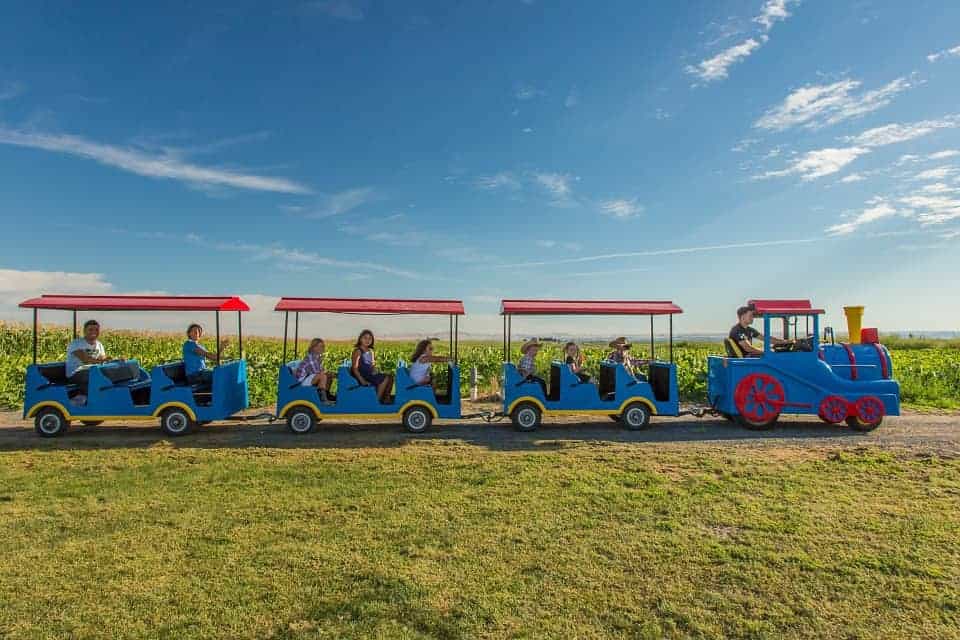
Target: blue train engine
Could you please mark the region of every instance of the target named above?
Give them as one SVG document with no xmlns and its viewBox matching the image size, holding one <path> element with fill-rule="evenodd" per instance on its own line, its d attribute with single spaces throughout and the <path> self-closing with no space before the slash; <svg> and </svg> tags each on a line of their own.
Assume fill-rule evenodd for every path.
<svg viewBox="0 0 960 640">
<path fill-rule="evenodd" d="M 676 416 L 680 413 L 676 365 L 673 361 L 673 315 L 683 311 L 670 301 L 622 301 L 502 300 L 501 312 L 504 318 L 503 414 L 510 418 L 515 429 L 522 431 L 533 431 L 539 426 L 544 415 L 555 414 L 594 414 L 608 416 L 630 430 L 644 429 L 650 424 L 651 416 Z M 595 381 L 579 375 L 563 360 L 551 361 L 549 378 L 542 381 L 522 374 L 516 365 L 510 361 L 513 316 L 556 316 L 587 315 L 649 316 L 650 326 L 649 358 L 624 357 L 624 363 L 608 359 L 599 363 L 599 378 Z M 668 359 L 664 361 L 656 357 L 654 341 L 654 316 L 669 317 Z"/>
<path fill-rule="evenodd" d="M 888 351 L 879 341 L 876 329 L 860 329 L 861 307 L 846 307 L 851 339 L 850 343 L 836 343 L 829 329 L 830 343 L 820 340 L 820 320 L 823 310 L 813 308 L 808 300 L 753 300 L 747 304 L 763 322 L 763 353 L 752 355 L 744 353 L 740 345 L 730 338 L 725 341 L 726 357 L 710 356 L 708 360 L 708 398 L 713 409 L 750 429 L 770 429 L 783 414 L 815 415 L 828 424 L 844 423 L 857 430 L 868 431 L 877 428 L 886 416 L 898 416 L 900 412 L 900 388 L 893 376 L 892 362 Z M 771 333 L 782 328 L 782 336 L 774 340 Z"/>
<path fill-rule="evenodd" d="M 248 304 L 236 297 L 116 296 L 44 295 L 22 302 L 20 307 L 33 309 L 33 362 L 26 370 L 23 416 L 34 420 L 35 430 L 41 437 L 56 437 L 67 431 L 73 420 L 92 427 L 108 420 L 137 421 L 158 419 L 164 432 L 172 436 L 185 435 L 197 425 L 230 417 L 248 406 L 247 372 L 242 349 L 241 312 L 249 310 Z M 185 373 L 183 360 L 177 360 L 157 365 L 148 373 L 136 359 L 114 360 L 83 367 L 83 375 L 68 378 L 66 361 L 38 363 L 38 312 L 42 309 L 68 310 L 73 313 L 73 337 L 77 340 L 77 311 L 206 311 L 215 313 L 217 348 L 215 365 L 203 384 L 191 384 Z M 220 312 L 237 312 L 239 359 L 228 361 L 220 357 Z"/>
<path fill-rule="evenodd" d="M 460 316 L 464 314 L 463 302 L 456 300 L 422 300 L 283 297 L 274 309 L 284 313 L 284 333 L 283 362 L 279 367 L 276 417 L 285 420 L 290 431 L 301 436 L 313 431 L 321 420 L 338 420 L 371 419 L 397 417 L 407 430 L 414 433 L 427 431 L 435 419 L 461 419 L 461 411 L 458 325 Z M 395 391 L 390 388 L 380 402 L 374 386 L 363 384 L 354 374 L 349 360 L 342 362 L 332 374 L 336 383 L 336 391 L 327 395 L 327 402 L 323 402 L 318 388 L 297 379 L 295 372 L 300 361 L 299 344 L 300 313 L 330 313 L 360 315 L 413 315 L 448 316 L 450 325 L 450 361 L 447 366 L 448 389 L 438 394 L 431 383 L 417 383 L 412 379 L 408 363 L 398 362 L 394 377 Z M 292 359 L 288 361 L 287 348 L 291 314 L 294 322 Z"/>
</svg>

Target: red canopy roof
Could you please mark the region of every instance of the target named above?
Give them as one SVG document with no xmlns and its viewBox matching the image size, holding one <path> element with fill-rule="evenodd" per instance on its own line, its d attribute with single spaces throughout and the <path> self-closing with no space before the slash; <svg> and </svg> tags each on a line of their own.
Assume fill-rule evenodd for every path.
<svg viewBox="0 0 960 640">
<path fill-rule="evenodd" d="M 747 303 L 753 306 L 757 314 L 762 315 L 766 314 L 771 315 L 796 315 L 823 314 L 825 310 L 812 308 L 810 300 L 751 300 Z"/>
<path fill-rule="evenodd" d="M 501 315 L 661 315 L 682 313 L 682 309 L 669 301 L 642 301 L 620 300 L 604 301 L 598 300 L 580 301 L 558 300 L 502 300 Z"/>
<path fill-rule="evenodd" d="M 365 314 L 409 314 L 432 315 L 464 315 L 464 307 L 461 300 L 375 299 L 371 298 L 297 298 L 285 297 L 280 299 L 275 308 L 275 311 L 348 313 Z"/>
<path fill-rule="evenodd" d="M 132 311 L 250 311 L 249 305 L 238 297 L 188 296 L 100 296 L 69 295 L 44 295 L 21 302 L 19 306 L 23 308 L 73 310 Z"/>
</svg>

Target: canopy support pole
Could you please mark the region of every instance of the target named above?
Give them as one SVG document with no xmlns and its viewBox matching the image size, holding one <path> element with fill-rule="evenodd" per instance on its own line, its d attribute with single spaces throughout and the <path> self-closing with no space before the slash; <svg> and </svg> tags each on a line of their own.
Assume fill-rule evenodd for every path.
<svg viewBox="0 0 960 640">
<path fill-rule="evenodd" d="M 650 361 L 656 361 L 655 355 L 654 336 L 654 317 L 651 313 L 650 318 Z"/>
<path fill-rule="evenodd" d="M 33 364 L 36 365 L 37 363 L 38 341 L 38 309 L 34 307 L 33 312 L 33 342 L 32 346 Z"/>
<path fill-rule="evenodd" d="M 293 356 L 295 360 L 298 357 L 299 337 L 299 311 L 295 312 L 294 335 Z"/>
<path fill-rule="evenodd" d="M 450 357 L 453 358 L 454 356 L 454 329 L 453 314 L 450 314 L 449 319 L 449 349 Z"/>
<path fill-rule="evenodd" d="M 243 346 L 242 323 L 242 312 L 238 311 L 237 313 L 238 327 L 238 345 L 239 355 L 240 359 L 243 359 Z"/>
<path fill-rule="evenodd" d="M 215 315 L 215 328 L 216 332 L 217 352 L 217 366 L 220 366 L 221 356 L 220 326 L 220 312 L 216 310 Z"/>
<path fill-rule="evenodd" d="M 454 315 L 454 363 L 459 365 L 459 329 L 458 325 L 459 321 L 459 316 Z"/>
<path fill-rule="evenodd" d="M 283 364 L 286 364 L 287 360 L 287 345 L 288 335 L 289 315 L 289 311 L 284 312 L 284 329 L 283 352 Z"/>
<path fill-rule="evenodd" d="M 672 312 L 669 316 L 669 359 L 670 363 L 673 363 L 673 316 Z"/>
<path fill-rule="evenodd" d="M 72 311 L 72 321 L 73 339 L 77 339 L 78 335 L 77 310 Z"/>
<path fill-rule="evenodd" d="M 504 364 L 508 361 L 507 356 L 507 317 L 505 314 L 503 317 L 503 335 L 502 339 L 503 359 Z"/>
<path fill-rule="evenodd" d="M 507 356 L 506 363 L 511 361 L 512 331 L 512 316 L 508 315 L 507 318 Z"/>
</svg>

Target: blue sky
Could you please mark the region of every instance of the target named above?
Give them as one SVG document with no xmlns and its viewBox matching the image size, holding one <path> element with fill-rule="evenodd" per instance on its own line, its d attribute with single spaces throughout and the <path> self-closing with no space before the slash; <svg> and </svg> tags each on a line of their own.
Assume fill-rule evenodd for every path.
<svg viewBox="0 0 960 640">
<path fill-rule="evenodd" d="M 955 2 L 843 2 L 772 0 L 682 3 L 502 1 L 453 3 L 324 0 L 283 3 L 236 2 L 160 7 L 20 3 L 0 21 L 0 314 L 26 320 L 13 304 L 38 291 L 240 293 L 257 303 L 255 331 L 280 329 L 269 310 L 276 295 L 463 297 L 471 314 L 462 326 L 472 333 L 497 332 L 500 297 L 672 298 L 687 311 L 677 322 L 679 332 L 724 331 L 739 303 L 750 297 L 810 297 L 838 324 L 841 304 L 866 304 L 868 324 L 887 329 L 959 329 L 960 302 L 952 292 L 960 261 L 960 5 Z M 549 320 L 543 330 L 596 332 L 615 328 L 606 321 Z"/>
</svg>

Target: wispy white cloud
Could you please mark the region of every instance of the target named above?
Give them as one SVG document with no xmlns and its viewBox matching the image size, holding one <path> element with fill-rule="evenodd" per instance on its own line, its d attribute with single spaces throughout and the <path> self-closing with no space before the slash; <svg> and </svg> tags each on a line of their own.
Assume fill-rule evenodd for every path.
<svg viewBox="0 0 960 640">
<path fill-rule="evenodd" d="M 950 115 L 937 119 L 927 120 L 904 124 L 900 123 L 895 123 L 867 130 L 855 136 L 846 136 L 845 141 L 857 145 L 869 147 L 878 147 L 903 142 L 924 136 L 941 129 L 954 128 L 960 125 L 960 115 Z"/>
<path fill-rule="evenodd" d="M 308 8 L 316 10 L 333 18 L 348 21 L 362 21 L 366 16 L 366 9 L 367 3 L 356 0 L 319 0 L 319 1 L 307 3 Z"/>
<path fill-rule="evenodd" d="M 785 20 L 791 16 L 788 10 L 788 6 L 792 3 L 800 1 L 798 0 L 767 0 L 763 6 L 759 15 L 753 18 L 753 22 L 760 24 L 765 31 L 769 31 L 773 26 L 777 22 Z"/>
<path fill-rule="evenodd" d="M 908 123 L 895 123 L 867 130 L 857 135 L 844 137 L 845 141 L 855 146 L 819 149 L 807 152 L 793 159 L 784 169 L 769 171 L 756 176 L 756 179 L 797 175 L 805 182 L 838 172 L 858 158 L 872 152 L 874 148 L 903 142 L 918 138 L 942 129 L 960 127 L 960 115 L 950 115 L 942 118 Z M 902 156 L 898 164 L 916 160 L 920 156 Z"/>
<path fill-rule="evenodd" d="M 852 173 L 840 179 L 840 183 L 853 183 L 862 181 L 866 179 L 866 176 L 860 173 Z"/>
<path fill-rule="evenodd" d="M 319 203 L 312 207 L 307 207 L 303 209 L 307 217 L 323 219 L 344 214 L 376 200 L 377 196 L 375 189 L 371 187 L 359 187 L 321 196 Z"/>
<path fill-rule="evenodd" d="M 927 60 L 932 63 L 945 58 L 960 57 L 960 45 L 930 54 L 926 56 Z"/>
<path fill-rule="evenodd" d="M 580 95 L 579 90 L 574 86 L 568 93 L 564 101 L 564 106 L 567 108 L 571 108 L 576 107 L 579 103 L 580 99 Z"/>
<path fill-rule="evenodd" d="M 571 202 L 572 198 L 572 183 L 578 179 L 568 174 L 563 174 L 551 172 L 534 172 L 532 175 L 537 184 L 552 196 L 554 203 L 559 204 L 567 204 Z"/>
<path fill-rule="evenodd" d="M 960 156 L 960 151 L 956 150 L 944 150 L 942 151 L 933 153 L 928 155 L 927 157 L 932 160 L 938 160 L 945 159 L 953 157 Z"/>
<path fill-rule="evenodd" d="M 517 190 L 521 187 L 520 182 L 511 172 L 500 172 L 495 174 L 487 176 L 480 176 L 475 181 L 475 185 L 479 188 L 489 190 L 496 190 L 500 189 Z"/>
<path fill-rule="evenodd" d="M 942 180 L 957 173 L 958 171 L 957 167 L 946 165 L 933 168 L 917 173 L 913 178 L 919 181 Z"/>
<path fill-rule="evenodd" d="M 828 148 L 811 151 L 801 155 L 794 160 L 784 169 L 766 172 L 758 176 L 759 179 L 792 175 L 799 175 L 803 181 L 813 180 L 839 171 L 861 156 L 871 151 L 865 147 L 849 147 L 847 148 Z"/>
<path fill-rule="evenodd" d="M 822 237 L 765 241 L 711 245 L 631 252 L 621 252 L 571 258 L 549 261 L 535 261 L 507 264 L 494 264 L 489 268 L 500 269 L 507 269 L 525 267 L 534 267 L 594 262 L 609 260 L 616 260 L 628 258 L 691 254 L 778 246 L 812 243 L 822 241 Z"/>
<path fill-rule="evenodd" d="M 753 124 L 756 128 L 775 131 L 783 131 L 798 125 L 808 129 L 816 129 L 835 124 L 879 109 L 889 104 L 896 95 L 910 88 L 912 84 L 906 77 L 900 77 L 877 89 L 855 95 L 851 94 L 862 85 L 860 81 L 848 79 L 825 85 L 813 85 L 802 87 L 790 93 L 782 103 L 769 110 Z"/>
<path fill-rule="evenodd" d="M 524 101 L 531 100 L 544 94 L 544 92 L 531 84 L 525 83 L 520 83 L 515 86 L 514 96 L 517 100 Z"/>
<path fill-rule="evenodd" d="M 900 197 L 900 203 L 909 208 L 919 223 L 925 226 L 942 224 L 960 219 L 960 197 L 948 194 L 930 194 L 921 192 Z"/>
<path fill-rule="evenodd" d="M 600 209 L 606 214 L 619 219 L 624 219 L 638 216 L 644 212 L 644 207 L 638 203 L 637 198 L 617 198 L 600 202 Z"/>
<path fill-rule="evenodd" d="M 574 242 L 560 241 L 549 239 L 538 239 L 536 242 L 537 246 L 549 249 L 557 248 L 573 252 L 579 252 L 582 248 L 581 244 Z"/>
<path fill-rule="evenodd" d="M 871 201 L 870 206 L 866 208 L 855 217 L 845 222 L 830 226 L 825 231 L 830 235 L 846 235 L 853 232 L 863 225 L 896 215 L 898 210 L 882 199 Z"/>
<path fill-rule="evenodd" d="M 175 157 L 147 153 L 140 150 L 99 143 L 74 135 L 35 132 L 4 128 L 0 127 L 0 144 L 43 150 L 87 159 L 145 177 L 176 180 L 195 186 L 208 187 L 226 187 L 249 190 L 298 194 L 311 193 L 309 188 L 290 179 L 255 175 L 228 169 L 201 166 Z"/>
<path fill-rule="evenodd" d="M 113 285 L 105 279 L 105 274 L 88 272 L 42 271 L 0 269 L 0 296 L 7 298 L 18 304 L 23 298 L 44 293 L 85 293 L 98 294 L 107 293 L 113 290 Z"/>
<path fill-rule="evenodd" d="M 717 54 L 694 65 L 689 65 L 684 69 L 687 73 L 698 77 L 701 81 L 709 83 L 728 78 L 730 68 L 748 57 L 761 46 L 767 42 L 769 38 L 767 34 L 777 22 L 784 21 L 792 15 L 788 10 L 789 6 L 793 4 L 799 4 L 799 0 L 767 0 L 763 5 L 759 14 L 753 18 L 752 22 L 758 24 L 762 33 L 755 37 L 748 38 L 739 43 L 725 49 Z"/>
<path fill-rule="evenodd" d="M 729 74 L 729 68 L 735 64 L 747 58 L 767 40 L 767 36 L 760 36 L 759 39 L 751 38 L 730 47 L 713 56 L 694 65 L 688 65 L 684 70 L 689 74 L 696 76 L 705 82 L 713 82 L 727 78 Z"/>
<path fill-rule="evenodd" d="M 410 279 L 423 279 L 422 274 L 370 261 L 352 261 L 329 258 L 318 253 L 284 246 L 279 244 L 267 244 L 215 241 L 194 235 L 190 241 L 200 245 L 217 251 L 242 253 L 254 260 L 272 260 L 281 265 L 296 267 L 330 267 L 359 272 L 377 272 Z"/>
</svg>

